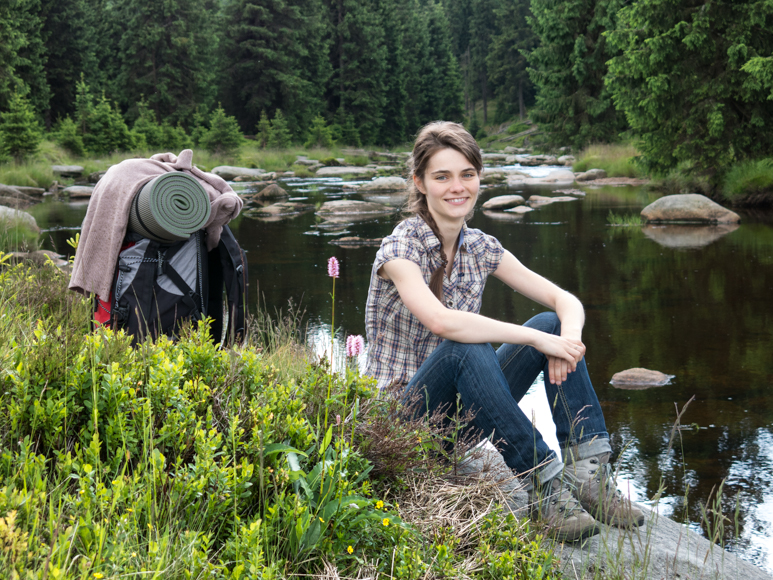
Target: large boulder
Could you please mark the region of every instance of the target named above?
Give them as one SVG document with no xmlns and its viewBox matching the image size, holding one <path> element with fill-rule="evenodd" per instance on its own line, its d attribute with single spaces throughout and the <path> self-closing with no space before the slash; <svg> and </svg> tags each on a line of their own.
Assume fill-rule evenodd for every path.
<svg viewBox="0 0 773 580">
<path fill-rule="evenodd" d="M 606 178 L 607 175 L 605 170 L 601 169 L 591 169 L 584 172 L 578 173 L 575 176 L 575 180 L 579 182 L 583 182 Z"/>
<path fill-rule="evenodd" d="M 394 208 L 378 203 L 345 199 L 326 202 L 320 207 L 316 214 L 322 217 L 326 218 L 346 216 L 349 217 L 376 217 L 384 215 L 388 215 L 394 212 Z"/>
<path fill-rule="evenodd" d="M 736 223 L 740 222 L 740 216 L 702 195 L 698 194 L 676 194 L 662 197 L 641 210 L 641 215 L 647 222 L 692 222 L 715 223 Z"/>
<path fill-rule="evenodd" d="M 212 169 L 211 173 L 219 176 L 227 181 L 234 181 L 237 177 L 244 178 L 249 178 L 255 181 L 263 180 L 266 172 L 262 169 L 227 166 L 219 166 Z"/>
<path fill-rule="evenodd" d="M 374 168 L 370 167 L 323 166 L 316 171 L 316 175 L 319 177 L 369 177 L 373 175 L 378 171 Z"/>
<path fill-rule="evenodd" d="M 74 165 L 55 165 L 51 167 L 53 173 L 63 178 L 78 178 L 82 176 L 85 167 Z"/>
<path fill-rule="evenodd" d="M 359 191 L 366 192 L 380 192 L 385 191 L 393 192 L 403 191 L 406 189 L 407 183 L 404 178 L 396 176 L 391 176 L 389 177 L 378 177 L 369 182 L 363 184 L 359 187 Z"/>
<path fill-rule="evenodd" d="M 275 183 L 273 183 L 262 189 L 258 192 L 254 194 L 254 197 L 264 199 L 268 198 L 272 198 L 289 197 L 288 192 L 281 187 Z"/>
<path fill-rule="evenodd" d="M 482 204 L 482 209 L 487 210 L 503 210 L 522 205 L 526 202 L 523 197 L 519 195 L 505 195 L 493 197 Z"/>
<path fill-rule="evenodd" d="M 3 206 L 0 206 L 0 220 L 12 226 L 16 223 L 23 225 L 35 233 L 39 233 L 40 229 L 34 217 L 28 213 L 15 209 Z"/>
</svg>

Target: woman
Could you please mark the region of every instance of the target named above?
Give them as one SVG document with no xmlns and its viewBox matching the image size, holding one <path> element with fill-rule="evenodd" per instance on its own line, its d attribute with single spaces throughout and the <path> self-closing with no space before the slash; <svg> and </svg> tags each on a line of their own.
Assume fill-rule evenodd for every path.
<svg viewBox="0 0 773 580">
<path fill-rule="evenodd" d="M 471 135 L 459 124 L 435 121 L 418 133 L 410 163 L 411 173 L 408 213 L 413 214 L 384 239 L 373 266 L 366 310 L 369 347 L 367 373 L 376 378 L 380 387 L 404 385 L 403 396 L 421 395 L 428 409 L 448 408 L 453 414 L 458 395 L 464 408 L 476 413 L 471 426 L 498 441 L 506 464 L 516 473 L 528 478 L 533 518 L 545 520 L 558 539 L 572 541 L 597 534 L 597 521 L 623 526 L 642 524 L 644 514 L 616 491 L 609 466 L 611 449 L 603 415 L 586 370 L 581 334 L 584 322 L 584 310 L 578 299 L 524 266 L 494 238 L 466 226 L 465 219 L 472 211 L 477 199 L 483 166 L 480 149 Z M 489 274 L 555 312 L 539 314 L 521 326 L 479 316 L 483 288 Z M 566 468 L 517 405 L 541 370 L 548 379 L 545 384 Z M 503 343 L 496 352 L 490 344 Z"/>
</svg>

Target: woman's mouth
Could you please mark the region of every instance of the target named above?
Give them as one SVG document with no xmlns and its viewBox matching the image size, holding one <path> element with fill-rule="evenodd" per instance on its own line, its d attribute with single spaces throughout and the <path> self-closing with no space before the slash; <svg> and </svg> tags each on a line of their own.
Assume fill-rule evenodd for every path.
<svg viewBox="0 0 773 580">
<path fill-rule="evenodd" d="M 463 197 L 459 198 L 454 198 L 446 199 L 445 201 L 453 205 L 463 205 L 469 199 L 466 197 Z"/>
</svg>

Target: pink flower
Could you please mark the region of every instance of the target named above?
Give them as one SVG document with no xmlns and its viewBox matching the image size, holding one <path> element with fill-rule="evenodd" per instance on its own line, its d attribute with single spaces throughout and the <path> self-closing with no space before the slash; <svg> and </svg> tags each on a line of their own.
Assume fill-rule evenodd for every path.
<svg viewBox="0 0 773 580">
<path fill-rule="evenodd" d="M 364 352 L 364 338 L 360 335 L 348 335 L 346 342 L 346 353 L 347 357 L 354 357 L 359 355 Z"/>
<path fill-rule="evenodd" d="M 328 261 L 328 275 L 333 278 L 339 278 L 339 264 L 338 260 L 334 257 L 330 257 Z"/>
</svg>

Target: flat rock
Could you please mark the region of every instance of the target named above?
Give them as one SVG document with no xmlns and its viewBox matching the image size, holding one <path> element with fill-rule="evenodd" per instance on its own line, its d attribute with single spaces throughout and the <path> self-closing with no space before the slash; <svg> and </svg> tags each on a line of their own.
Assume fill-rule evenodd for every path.
<svg viewBox="0 0 773 580">
<path fill-rule="evenodd" d="M 558 202 L 564 202 L 577 201 L 577 197 L 567 196 L 558 196 L 552 197 L 536 195 L 532 195 L 526 203 L 530 206 L 534 207 L 537 206 L 543 206 Z"/>
<path fill-rule="evenodd" d="M 614 374 L 610 382 L 614 386 L 621 389 L 638 390 L 667 385 L 675 375 L 668 375 L 661 372 L 638 367 L 622 371 Z"/>
<path fill-rule="evenodd" d="M 32 199 L 29 195 L 22 192 L 18 186 L 12 186 L 8 185 L 0 184 L 0 196 L 11 198 L 22 199 L 28 201 L 32 201 Z"/>
<path fill-rule="evenodd" d="M 40 229 L 34 217 L 28 213 L 23 211 L 3 206 L 0 206 L 0 221 L 13 222 L 20 222 L 26 226 L 34 232 L 39 233 Z"/>
<path fill-rule="evenodd" d="M 602 169 L 590 169 L 590 170 L 583 172 L 575 174 L 575 180 L 579 182 L 593 181 L 593 180 L 606 178 L 607 176 L 606 171 Z"/>
<path fill-rule="evenodd" d="M 519 195 L 504 195 L 491 198 L 482 204 L 482 209 L 491 210 L 503 210 L 522 205 L 526 202 L 523 197 Z"/>
<path fill-rule="evenodd" d="M 34 205 L 34 202 L 22 198 L 16 197 L 11 197 L 0 195 L 0 205 L 16 209 L 26 209 Z"/>
<path fill-rule="evenodd" d="M 46 191 L 44 188 L 27 186 L 12 186 L 16 189 L 23 194 L 28 196 L 35 197 L 41 197 Z"/>
<path fill-rule="evenodd" d="M 557 163 L 561 165 L 567 166 L 571 166 L 574 164 L 576 160 L 574 156 L 570 155 L 563 155 L 557 158 Z"/>
<path fill-rule="evenodd" d="M 62 193 L 69 196 L 71 198 L 90 198 L 95 187 L 91 186 L 73 185 L 62 190 Z"/>
<path fill-rule="evenodd" d="M 376 173 L 377 169 L 366 167 L 347 167 L 325 166 L 320 168 L 316 171 L 316 175 L 320 177 L 336 177 L 351 176 L 360 177 L 371 176 Z"/>
<path fill-rule="evenodd" d="M 522 212 L 514 212 L 510 210 L 499 211 L 495 210 L 486 210 L 482 210 L 483 215 L 492 220 L 506 222 L 518 222 L 522 220 L 524 213 Z M 531 208 L 527 208 L 531 212 Z"/>
<path fill-rule="evenodd" d="M 501 153 L 482 153 L 482 158 L 485 164 L 486 161 L 491 162 L 502 162 L 506 161 L 509 156 L 506 152 Z"/>
<path fill-rule="evenodd" d="M 687 249 L 705 247 L 739 228 L 739 224 L 720 223 L 707 225 L 678 225 L 674 224 L 658 225 L 645 225 L 642 229 L 645 236 L 664 247 L 679 249 Z"/>
<path fill-rule="evenodd" d="M 365 201 L 351 200 L 336 200 L 323 203 L 316 214 L 322 217 L 357 216 L 372 216 L 387 215 L 395 212 L 394 208 L 378 203 Z"/>
<path fill-rule="evenodd" d="M 402 206 L 407 198 L 407 191 L 401 192 L 365 193 L 362 194 L 363 200 L 376 203 L 396 208 Z"/>
<path fill-rule="evenodd" d="M 265 171 L 261 169 L 229 166 L 219 166 L 212 169 L 211 173 L 219 176 L 227 181 L 232 181 L 239 177 L 247 177 L 254 181 L 264 180 Z"/>
<path fill-rule="evenodd" d="M 404 178 L 396 176 L 391 176 L 389 177 L 378 177 L 367 183 L 362 184 L 359 188 L 359 190 L 365 192 L 388 191 L 403 191 L 406 189 L 407 183 Z"/>
<path fill-rule="evenodd" d="M 260 208 L 250 209 L 243 213 L 249 217 L 287 217 L 299 215 L 314 209 L 314 205 L 297 202 L 280 202 Z"/>
<path fill-rule="evenodd" d="M 521 148 L 512 146 L 508 146 L 503 149 L 503 153 L 510 154 L 522 154 L 527 152 L 527 148 Z"/>
<path fill-rule="evenodd" d="M 585 197 L 587 192 L 577 189 L 559 189 L 554 191 L 554 193 L 567 195 L 571 195 L 579 197 Z"/>
<path fill-rule="evenodd" d="M 605 178 L 600 178 L 593 180 L 592 185 L 593 187 L 600 186 L 638 186 L 645 185 L 650 182 L 648 179 L 625 177 L 607 177 Z"/>
<path fill-rule="evenodd" d="M 552 543 L 566 578 L 588 580 L 603 578 L 637 578 L 659 580 L 772 580 L 769 574 L 708 540 L 686 526 L 658 514 L 656 504 L 654 510 L 647 506 L 642 506 L 646 520 L 641 527 L 631 530 L 600 524 L 601 532 L 585 541 L 573 543 Z M 506 465 L 501 454 L 486 440 L 471 457 L 463 461 L 459 468 L 461 474 L 495 483 L 504 499 L 502 509 L 511 512 L 517 517 L 527 517 L 529 512 L 529 499 L 523 485 Z"/>
<path fill-rule="evenodd" d="M 342 237 L 328 242 L 331 244 L 343 247 L 355 247 L 376 246 L 380 246 L 383 238 L 364 238 L 352 236 Z"/>
<path fill-rule="evenodd" d="M 528 213 L 532 211 L 534 211 L 533 208 L 525 205 L 521 205 L 523 206 L 520 206 L 504 210 L 504 212 L 516 214 L 523 214 Z"/>
<path fill-rule="evenodd" d="M 523 166 L 557 165 L 558 161 L 556 157 L 551 155 L 516 155 L 514 161 Z"/>
<path fill-rule="evenodd" d="M 306 166 L 311 166 L 320 165 L 320 164 L 318 160 L 308 159 L 308 158 L 304 156 L 300 156 L 295 160 L 294 164 Z"/>
<path fill-rule="evenodd" d="M 558 169 L 550 172 L 546 176 L 540 177 L 529 177 L 519 173 L 511 173 L 508 177 L 507 182 L 508 186 L 529 185 L 540 185 L 565 186 L 575 184 L 574 173 L 567 169 Z"/>
<path fill-rule="evenodd" d="M 662 197 L 641 210 L 641 216 L 649 222 L 694 222 L 717 223 L 737 223 L 741 220 L 739 215 L 723 207 L 705 196 L 698 194 L 676 194 Z"/>
<path fill-rule="evenodd" d="M 494 184 L 505 183 L 508 177 L 508 173 L 504 170 L 500 169 L 496 169 L 484 168 L 481 178 L 481 184 L 489 185 Z"/>
<path fill-rule="evenodd" d="M 74 165 L 55 165 L 51 167 L 53 173 L 63 178 L 77 178 L 82 176 L 85 167 Z"/>
</svg>

